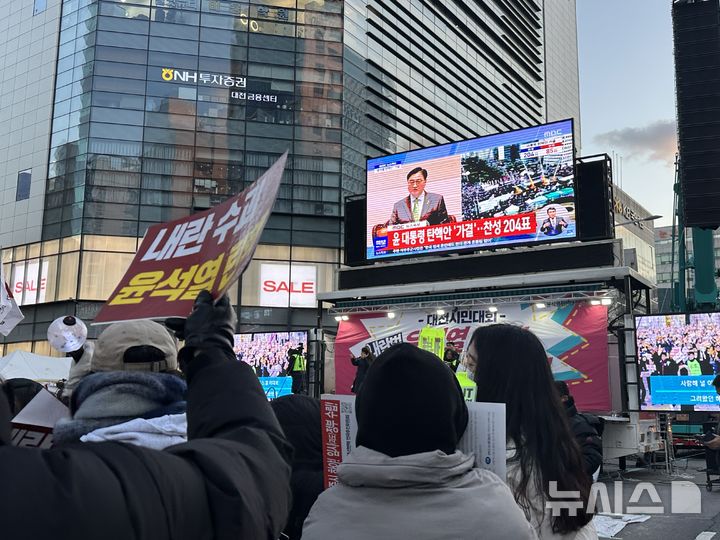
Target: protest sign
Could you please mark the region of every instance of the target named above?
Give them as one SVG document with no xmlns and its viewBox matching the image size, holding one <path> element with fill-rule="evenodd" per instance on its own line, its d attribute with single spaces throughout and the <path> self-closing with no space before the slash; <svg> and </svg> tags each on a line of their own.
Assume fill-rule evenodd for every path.
<svg viewBox="0 0 720 540">
<path fill-rule="evenodd" d="M 137 319 L 160 318 L 188 315 L 199 292 L 208 289 L 214 298 L 220 297 L 235 283 L 250 261 L 273 207 L 287 158 L 287 151 L 257 180 L 240 194 L 211 209 L 174 221 L 149 228 L 141 245 L 127 272 L 96 318 L 94 324 Z"/>
<path fill-rule="evenodd" d="M 0 262 L 0 334 L 7 337 L 17 324 L 24 319 L 24 316 L 19 308 L 17 303 L 13 297 L 12 293 L 5 280 L 4 275 L 3 266 Z"/>
<path fill-rule="evenodd" d="M 506 429 L 504 404 L 467 402 L 469 416 L 467 428 L 458 444 L 458 450 L 475 456 L 475 467 L 492 471 L 505 481 L 506 475 Z M 325 489 L 338 483 L 338 467 L 350 454 L 356 445 L 357 423 L 355 416 L 355 396 L 344 395 L 322 394 L 321 399 L 321 422 L 323 453 L 323 473 Z"/>
<path fill-rule="evenodd" d="M 46 389 L 42 389 L 12 420 L 11 444 L 15 446 L 38 448 L 50 448 L 52 444 L 52 434 L 55 423 L 62 418 L 70 417 L 68 408 Z"/>
</svg>

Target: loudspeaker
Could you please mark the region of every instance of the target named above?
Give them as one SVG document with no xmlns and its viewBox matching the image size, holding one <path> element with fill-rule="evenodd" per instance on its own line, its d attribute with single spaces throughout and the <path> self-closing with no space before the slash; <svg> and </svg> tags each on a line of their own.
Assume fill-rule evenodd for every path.
<svg viewBox="0 0 720 540">
<path fill-rule="evenodd" d="M 611 161 L 607 154 L 585 158 L 578 158 L 576 162 L 576 210 L 578 229 L 578 239 L 582 241 L 590 241 L 614 238 L 614 226 L 613 193 L 611 171 Z"/>
<path fill-rule="evenodd" d="M 680 153 L 680 183 L 684 200 L 684 213 L 685 225 L 689 227 L 716 228 L 720 223 L 720 7 L 717 0 L 705 1 L 675 1 L 672 5 L 679 147 Z"/>
<path fill-rule="evenodd" d="M 347 266 L 358 266 L 366 263 L 366 241 L 367 229 L 366 196 L 355 196 L 353 197 L 347 197 L 345 201 L 344 244 L 344 261 Z"/>
</svg>

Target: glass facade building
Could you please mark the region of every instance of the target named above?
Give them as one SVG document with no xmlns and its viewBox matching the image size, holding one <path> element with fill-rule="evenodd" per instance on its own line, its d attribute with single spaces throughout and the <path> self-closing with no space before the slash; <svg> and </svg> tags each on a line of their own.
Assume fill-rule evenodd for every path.
<svg viewBox="0 0 720 540">
<path fill-rule="evenodd" d="M 14 12 L 19 27 L 36 25 L 52 60 L 41 97 L 49 105 L 32 118 L 43 127 L 32 126 L 38 163 L 15 161 L 3 172 L 2 224 L 12 212 L 13 227 L 0 229 L 4 267 L 24 305 L 27 318 L 5 341 L 4 349 L 38 347 L 50 316 L 71 313 L 90 320 L 118 282 L 148 226 L 206 209 L 246 188 L 287 149 L 291 156 L 274 211 L 253 262 L 232 294 L 240 313 L 241 331 L 302 329 L 317 326 L 316 310 L 287 303 L 267 305 L 261 290 L 271 266 L 312 267 L 317 291 L 331 290 L 341 257 L 343 197 L 363 192 L 366 158 L 541 123 L 559 110 L 577 118 L 577 53 L 564 57 L 546 40 L 546 10 L 553 8 L 553 23 L 573 31 L 567 42 L 575 41 L 575 1 L 429 0 L 254 0 L 242 2 L 223 0 L 49 0 L 44 8 L 28 6 Z M 550 110 L 547 93 L 558 75 L 574 71 L 575 83 L 554 101 L 566 105 Z M 15 216 L 26 216 L 22 204 L 35 205 L 31 225 L 15 228 Z M 562 65 L 548 66 L 548 48 L 553 49 L 552 61 Z M 28 201 L 14 200 L 28 192 Z M 18 70 L 13 85 L 23 80 Z"/>
</svg>

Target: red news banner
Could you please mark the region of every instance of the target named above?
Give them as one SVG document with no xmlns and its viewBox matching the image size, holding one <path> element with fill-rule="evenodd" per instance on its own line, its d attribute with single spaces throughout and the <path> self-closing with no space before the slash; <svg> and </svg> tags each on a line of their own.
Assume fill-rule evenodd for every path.
<svg viewBox="0 0 720 540">
<path fill-rule="evenodd" d="M 186 316 L 190 313 L 195 299 L 201 290 L 209 290 L 215 299 L 222 296 L 237 280 L 249 263 L 274 205 L 287 158 L 287 151 L 257 180 L 240 194 L 211 209 L 177 220 L 149 228 L 140 247 L 127 272 L 96 318 L 94 323 L 106 323 L 127 320 Z"/>
<path fill-rule="evenodd" d="M 524 234 L 535 234 L 537 227 L 536 217 L 534 213 L 526 213 L 513 216 L 506 216 L 454 223 L 409 229 L 388 231 L 388 250 L 435 246 L 448 244 L 463 243 Z"/>
</svg>

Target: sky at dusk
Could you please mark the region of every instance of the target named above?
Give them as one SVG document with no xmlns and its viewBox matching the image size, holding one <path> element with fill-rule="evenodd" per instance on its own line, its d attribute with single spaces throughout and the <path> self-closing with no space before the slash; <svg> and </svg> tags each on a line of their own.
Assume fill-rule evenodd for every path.
<svg viewBox="0 0 720 540">
<path fill-rule="evenodd" d="M 675 113 L 674 72 L 670 0 L 577 0 L 577 10 L 581 111 L 581 155 L 604 153 L 622 157 L 622 175 L 619 180 L 619 159 L 615 160 L 615 181 L 650 212 L 664 216 L 655 225 L 670 225 L 672 220 L 674 161 L 677 144 Z"/>
</svg>

